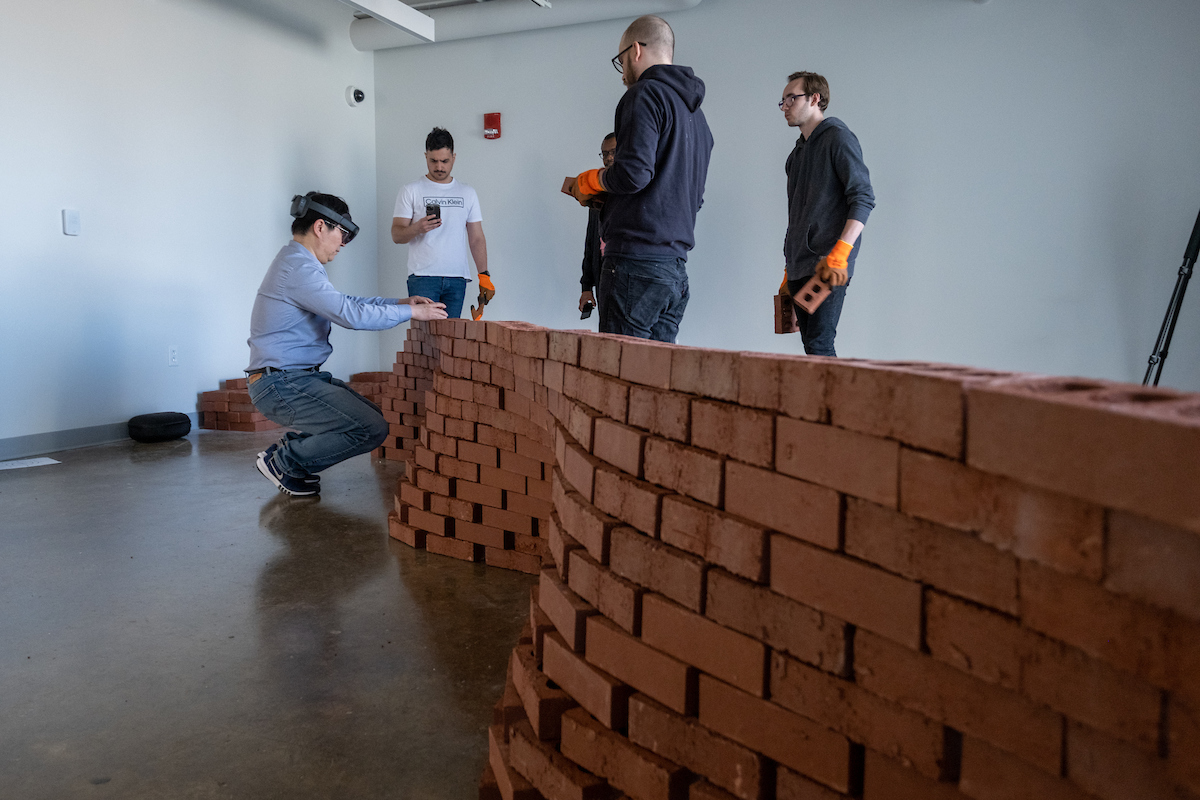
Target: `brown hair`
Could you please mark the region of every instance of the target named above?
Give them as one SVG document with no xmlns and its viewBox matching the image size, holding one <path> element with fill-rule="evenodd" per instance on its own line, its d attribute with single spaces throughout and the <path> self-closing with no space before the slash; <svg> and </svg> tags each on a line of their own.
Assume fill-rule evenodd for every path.
<svg viewBox="0 0 1200 800">
<path fill-rule="evenodd" d="M 798 80 L 803 80 L 804 94 L 820 94 L 819 108 L 823 113 L 829 104 L 829 86 L 827 80 L 822 76 L 814 72 L 800 71 L 788 75 L 788 83 Z"/>
</svg>

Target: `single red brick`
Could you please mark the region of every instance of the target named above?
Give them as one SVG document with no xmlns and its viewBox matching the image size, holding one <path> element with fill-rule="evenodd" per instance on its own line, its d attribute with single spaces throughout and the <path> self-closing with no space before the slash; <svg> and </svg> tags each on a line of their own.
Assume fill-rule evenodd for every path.
<svg viewBox="0 0 1200 800">
<path fill-rule="evenodd" d="M 694 348 L 678 348 L 672 351 L 671 378 L 672 391 L 704 396 L 733 402 L 738 400 L 739 368 L 739 354 L 735 352 Z"/>
<path fill-rule="evenodd" d="M 631 742 L 686 768 L 745 800 L 758 800 L 766 790 L 769 769 L 762 756 L 712 732 L 695 721 L 682 717 L 645 696 L 638 694 L 629 699 L 629 738 Z"/>
<path fill-rule="evenodd" d="M 614 677 L 590 664 L 580 656 L 576 654 L 557 632 L 550 632 L 544 638 L 543 668 L 547 677 L 563 688 L 586 710 L 608 728 L 615 730 L 625 728 L 628 720 L 628 699 L 633 690 Z"/>
<path fill-rule="evenodd" d="M 859 686 L 925 716 L 996 745 L 1045 770 L 1057 771 L 1062 755 L 1062 717 L 1012 692 L 974 678 L 922 654 L 892 643 L 867 631 L 859 630 L 855 638 L 854 669 Z"/>
<path fill-rule="evenodd" d="M 1200 418 L 1167 412 L 1172 403 L 1180 404 L 1179 395 L 1167 391 L 1070 379 L 1040 379 L 990 383 L 968 387 L 968 464 L 1030 484 L 1200 532 L 1200 434 Z"/>
<path fill-rule="evenodd" d="M 543 478 L 542 462 L 537 460 L 522 456 L 514 452 L 499 451 L 500 459 L 500 468 L 507 472 L 539 480 Z"/>
<path fill-rule="evenodd" d="M 478 800 L 503 800 L 503 796 L 500 791 L 495 774 L 490 764 L 485 764 L 484 770 L 481 776 L 478 788 Z"/>
<path fill-rule="evenodd" d="M 1200 697 L 1200 623 L 1108 592 L 1101 586 L 1027 562 L 1021 562 L 1020 575 L 1021 618 L 1023 625 L 1078 648 L 1096 658 L 1148 681 L 1156 686 L 1174 691 L 1195 701 Z"/>
<path fill-rule="evenodd" d="M 424 549 L 426 533 L 402 523 L 397 515 L 393 512 L 388 518 L 389 536 L 417 549 Z"/>
<path fill-rule="evenodd" d="M 770 468 L 774 461 L 775 422 L 772 414 L 731 404 L 702 400 L 692 400 L 691 444 L 747 463 Z"/>
<path fill-rule="evenodd" d="M 476 423 L 458 419 L 451 418 L 447 418 L 444 422 L 445 435 L 454 438 L 474 441 L 476 437 Z"/>
<path fill-rule="evenodd" d="M 484 524 L 507 531 L 525 535 L 533 535 L 533 518 L 527 515 L 519 514 L 513 511 L 500 509 L 492 507 L 484 507 L 482 513 L 482 520 Z"/>
<path fill-rule="evenodd" d="M 464 461 L 471 462 L 483 466 L 496 467 L 499 463 L 499 451 L 494 447 L 469 441 L 458 441 L 458 458 Z"/>
<path fill-rule="evenodd" d="M 766 555 L 767 533 L 765 529 L 687 498 L 668 496 L 663 499 L 660 537 L 663 542 L 699 556 L 708 562 L 724 567 L 734 574 L 759 582 L 766 581 Z"/>
<path fill-rule="evenodd" d="M 690 776 L 686 770 L 644 749 L 632 744 L 624 737 L 606 728 L 581 709 L 573 709 L 563 714 L 562 739 L 561 750 L 564 755 L 585 769 L 606 779 L 613 786 L 639 799 L 652 800 L 685 800 Z"/>
<path fill-rule="evenodd" d="M 503 731 L 497 726 L 490 726 L 489 731 L 489 764 L 493 771 L 501 796 L 505 800 L 541 800 L 542 796 L 532 785 L 511 766 L 509 747 L 503 740 Z"/>
<path fill-rule="evenodd" d="M 529 477 L 526 481 L 527 487 L 525 494 L 528 494 L 533 499 L 550 503 L 552 496 L 552 483 L 548 480 L 536 480 Z M 551 468 L 548 464 L 545 470 L 548 476 L 550 472 Z"/>
<path fill-rule="evenodd" d="M 553 569 L 546 568 L 541 570 L 539 585 L 539 604 L 572 649 L 581 653 L 585 650 L 587 617 L 597 613 L 596 609 L 562 582 L 557 574 Z"/>
<path fill-rule="evenodd" d="M 707 728 L 839 791 L 848 792 L 851 780 L 851 742 L 844 737 L 808 719 L 769 702 L 757 698 L 702 674 L 700 680 L 699 723 Z"/>
<path fill-rule="evenodd" d="M 436 535 L 428 535 L 426 539 L 425 549 L 432 553 L 470 562 L 479 562 L 483 560 L 483 547 L 464 540 L 460 540 Z"/>
<path fill-rule="evenodd" d="M 707 452 L 662 439 L 650 438 L 645 442 L 644 472 L 646 480 L 689 496 L 713 506 L 721 507 L 724 469 L 724 459 Z"/>
<path fill-rule="evenodd" d="M 745 635 L 729 629 L 656 595 L 650 594 L 643 597 L 642 639 L 648 644 L 758 697 L 764 696 L 767 652 L 764 644 Z"/>
<path fill-rule="evenodd" d="M 563 389 L 564 373 L 564 363 L 552 360 L 547 360 L 543 366 L 543 379 L 546 387 L 556 392 L 561 393 Z"/>
<path fill-rule="evenodd" d="M 836 491 L 729 460 L 726 464 L 726 488 L 725 511 L 798 539 L 809 541 L 830 549 L 839 547 L 840 513 L 840 498 Z"/>
<path fill-rule="evenodd" d="M 643 445 L 646 439 L 646 434 L 636 429 L 605 418 L 598 418 L 595 423 L 593 446 L 592 452 L 598 458 L 634 477 L 641 477 Z"/>
<path fill-rule="evenodd" d="M 562 531 L 561 522 L 556 513 L 551 515 L 547 540 L 550 553 L 555 563 L 560 580 L 564 581 L 568 579 L 569 554 L 571 550 L 583 547 L 574 538 Z"/>
<path fill-rule="evenodd" d="M 928 650 L 934 658 L 988 682 L 1013 690 L 1019 690 L 1022 664 L 1029 637 L 1037 635 L 1022 628 L 1018 620 L 934 591 L 925 593 L 925 639 Z"/>
<path fill-rule="evenodd" d="M 853 498 L 847 498 L 845 527 L 845 552 L 904 576 L 1009 613 L 1017 613 L 1017 561 L 1012 555 L 1004 553 L 968 534 L 912 518 L 887 508 Z"/>
<path fill-rule="evenodd" d="M 522 553 L 534 555 L 549 562 L 553 561 L 548 545 L 548 539 L 544 536 L 536 536 L 514 535 L 514 549 Z M 549 524 L 547 519 L 546 526 L 547 532 Z"/>
<path fill-rule="evenodd" d="M 690 399 L 683 395 L 636 386 L 632 386 L 629 397 L 628 423 L 633 426 L 647 430 L 653 434 L 680 442 L 689 442 L 690 420 Z"/>
<path fill-rule="evenodd" d="M 507 470 L 480 466 L 480 482 L 488 486 L 523 493 L 526 489 L 526 475 L 513 472 Z"/>
<path fill-rule="evenodd" d="M 408 524 L 418 529 L 441 536 L 454 536 L 454 521 L 445 517 L 410 506 L 406 517 Z"/>
<path fill-rule="evenodd" d="M 512 534 L 493 526 L 459 520 L 455 520 L 454 537 L 491 548 L 506 549 L 512 549 Z"/>
<path fill-rule="evenodd" d="M 975 470 L 958 462 L 928 454 L 901 449 L 900 508 L 906 514 L 978 534 L 980 539 L 1023 558 L 1096 580 L 1101 579 L 1103 568 L 1104 511 L 1098 506 Z"/>
<path fill-rule="evenodd" d="M 498 508 L 504 505 L 504 491 L 497 487 L 458 479 L 455 483 L 456 496 L 465 501 Z"/>
<path fill-rule="evenodd" d="M 540 665 L 542 661 L 543 641 L 546 633 L 555 630 L 553 622 L 540 607 L 540 596 L 539 587 L 536 585 L 530 588 L 530 615 L 528 624 L 530 628 L 536 664 Z"/>
<path fill-rule="evenodd" d="M 598 465 L 603 463 L 573 441 L 564 439 L 564 445 L 562 457 L 560 462 L 563 476 L 571 487 L 577 491 L 590 503 L 593 497 L 594 474 Z"/>
<path fill-rule="evenodd" d="M 568 570 L 570 588 L 594 608 L 632 634 L 637 635 L 640 631 L 642 587 L 624 579 L 602 566 L 583 550 L 576 550 L 569 554 L 571 564 Z"/>
<path fill-rule="evenodd" d="M 699 779 L 692 783 L 688 791 L 688 800 L 736 800 L 735 796 L 713 785 L 702 779 Z M 839 795 L 832 795 L 836 797 Z"/>
<path fill-rule="evenodd" d="M 601 335 L 590 335 L 581 338 L 580 344 L 579 365 L 581 369 L 605 374 L 615 377 L 620 377 L 622 348 L 622 340 L 613 336 Z"/>
<path fill-rule="evenodd" d="M 1109 591 L 1125 595 L 1178 613 L 1194 620 L 1200 619 L 1200 537 L 1194 533 L 1123 512 L 1113 512 L 1109 518 L 1104 585 Z"/>
<path fill-rule="evenodd" d="M 771 589 L 804 604 L 835 615 L 849 622 L 886 636 L 915 650 L 920 646 L 921 610 L 921 588 L 919 584 L 890 574 L 861 562 L 802 543 L 784 536 L 771 536 L 770 581 Z"/>
<path fill-rule="evenodd" d="M 512 333 L 512 352 L 517 355 L 530 358 L 543 359 L 548 356 L 548 333 L 546 329 L 534 326 L 526 328 L 513 328 Z"/>
<path fill-rule="evenodd" d="M 702 560 L 639 533 L 631 528 L 617 527 L 611 531 L 611 557 L 609 565 L 613 572 L 641 586 L 664 595 L 694 611 L 700 611 L 704 598 L 704 581 L 706 566 Z"/>
<path fill-rule="evenodd" d="M 490 425 L 479 424 L 476 433 L 476 439 L 480 444 L 494 447 L 500 450 L 516 451 L 516 438 L 513 433 L 498 429 Z"/>
<path fill-rule="evenodd" d="M 552 746 L 539 740 L 527 720 L 521 720 L 513 725 L 510 749 L 513 767 L 546 797 L 564 800 L 609 800 L 611 791 L 604 781 L 585 771 L 563 756 Z"/>
<path fill-rule="evenodd" d="M 782 360 L 779 355 L 744 352 L 739 354 L 739 392 L 737 400 L 739 405 L 770 410 L 774 411 L 780 409 L 781 383 L 780 368 Z"/>
<path fill-rule="evenodd" d="M 544 520 L 548 520 L 553 505 L 548 501 L 528 496 L 530 495 L 514 492 L 507 492 L 505 496 L 505 508 L 509 511 L 521 515 Z"/>
<path fill-rule="evenodd" d="M 670 494 L 668 490 L 609 469 L 598 469 L 595 474 L 594 485 L 594 503 L 598 509 L 652 537 L 658 534 L 662 496 Z"/>
<path fill-rule="evenodd" d="M 611 530 L 618 524 L 618 520 L 605 514 L 589 503 L 576 491 L 565 491 L 555 498 L 555 503 L 563 529 L 584 546 L 592 557 L 602 564 L 608 565 Z M 556 470 L 555 475 L 556 481 L 559 474 Z"/>
<path fill-rule="evenodd" d="M 673 352 L 679 348 L 674 345 L 644 340 L 626 340 L 622 344 L 619 378 L 632 383 L 666 389 L 671 388 L 671 375 Z"/>
<path fill-rule="evenodd" d="M 515 438 L 515 451 L 519 454 L 543 462 L 551 462 L 554 458 L 554 451 L 549 447 L 531 439 L 527 436 L 522 435 Z"/>
<path fill-rule="evenodd" d="M 597 615 L 587 618 L 587 648 L 585 656 L 590 663 L 682 714 L 695 714 L 697 693 L 696 672 L 694 668 L 649 646 L 638 639 L 620 630 L 616 623 Z"/>
<path fill-rule="evenodd" d="M 1128 798 L 1183 798 L 1190 794 L 1180 790 L 1157 754 L 1148 753 L 1073 721 L 1068 721 L 1066 737 L 1066 775 L 1069 780 L 1091 794 L 1106 800 L 1124 800 Z"/>
<path fill-rule="evenodd" d="M 1092 795 L 1084 793 L 1070 783 L 1058 777 L 1059 770 L 1055 769 L 1052 773 L 1038 768 L 1005 751 L 968 735 L 964 737 L 961 775 L 959 785 L 961 791 L 975 800 L 1094 800 Z"/>
<path fill-rule="evenodd" d="M 943 726 L 865 690 L 848 680 L 826 673 L 779 653 L 771 656 L 770 687 L 772 701 L 888 756 L 900 759 L 929 778 L 940 779 L 958 765 L 945 762 Z"/>
<path fill-rule="evenodd" d="M 721 570 L 714 569 L 707 572 L 707 600 L 704 614 L 719 624 L 761 640 L 774 649 L 786 652 L 827 672 L 842 673 L 847 667 L 847 626 L 845 622 L 772 592 L 766 588 L 743 581 Z"/>
<path fill-rule="evenodd" d="M 430 493 L 419 489 L 410 483 L 403 480 L 399 482 L 399 497 L 406 504 L 424 510 L 428 510 L 429 504 Z"/>
<path fill-rule="evenodd" d="M 966 796 L 957 790 L 956 784 L 936 781 L 899 762 L 884 756 L 868 748 L 865 753 L 864 785 L 863 800 L 967 800 Z"/>
<path fill-rule="evenodd" d="M 451 458 L 447 456 L 439 456 L 438 470 L 442 475 L 464 481 L 477 482 L 479 475 L 479 464 Z M 461 443 L 462 444 L 474 444 L 467 442 Z"/>
<path fill-rule="evenodd" d="M 896 442 L 821 424 L 781 417 L 776 422 L 776 467 L 779 472 L 835 489 L 894 508 L 898 506 L 899 466 L 899 446 Z"/>
<path fill-rule="evenodd" d="M 548 358 L 557 361 L 574 365 L 578 363 L 581 336 L 577 333 L 564 331 L 550 330 L 548 334 Z"/>
<path fill-rule="evenodd" d="M 490 566 L 521 572 L 525 574 L 535 575 L 539 573 L 543 561 L 539 555 L 526 553 L 513 549 L 499 549 L 492 547 L 484 547 L 484 562 Z"/>
<path fill-rule="evenodd" d="M 544 741 L 555 741 L 561 736 L 560 719 L 564 711 L 577 705 L 574 699 L 566 692 L 558 688 L 551 688 L 548 677 L 537 668 L 532 644 L 514 648 L 511 658 L 513 682 L 522 700 L 526 714 L 538 738 Z"/>
</svg>

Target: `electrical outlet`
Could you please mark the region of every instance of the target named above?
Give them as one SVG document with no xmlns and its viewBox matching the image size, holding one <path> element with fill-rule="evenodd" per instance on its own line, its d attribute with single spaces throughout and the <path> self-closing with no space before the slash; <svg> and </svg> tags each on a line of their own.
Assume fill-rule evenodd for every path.
<svg viewBox="0 0 1200 800">
<path fill-rule="evenodd" d="M 179 359 L 178 346 L 172 344 L 168 349 L 168 367 L 174 367 L 179 365 Z"/>
</svg>

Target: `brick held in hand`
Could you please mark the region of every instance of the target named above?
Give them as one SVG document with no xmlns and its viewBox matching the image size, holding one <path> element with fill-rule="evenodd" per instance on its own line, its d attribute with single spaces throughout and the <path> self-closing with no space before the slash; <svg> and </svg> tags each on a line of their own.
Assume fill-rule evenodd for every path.
<svg viewBox="0 0 1200 800">
<path fill-rule="evenodd" d="M 781 293 L 774 296 L 774 333 L 780 335 L 796 333 L 800 330 L 796 314 L 795 304 L 790 295 Z"/>
<path fill-rule="evenodd" d="M 636 798 L 652 798 L 664 800 L 686 800 L 690 776 L 686 770 L 630 742 L 624 737 L 606 728 L 578 707 L 565 713 L 562 718 L 562 738 L 561 751 L 565 756 L 589 771 L 606 779 L 613 786 Z"/>
<path fill-rule="evenodd" d="M 572 650 L 557 632 L 551 632 L 544 638 L 543 670 L 547 677 L 560 686 L 594 717 L 609 729 L 619 730 L 626 728 L 628 715 L 628 699 L 633 689 L 588 662 L 583 657 Z"/>
</svg>

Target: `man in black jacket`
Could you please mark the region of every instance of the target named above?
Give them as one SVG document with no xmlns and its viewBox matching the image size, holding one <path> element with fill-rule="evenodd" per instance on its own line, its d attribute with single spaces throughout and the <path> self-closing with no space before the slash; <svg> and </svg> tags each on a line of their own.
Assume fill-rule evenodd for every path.
<svg viewBox="0 0 1200 800">
<path fill-rule="evenodd" d="M 834 337 L 857 253 L 854 247 L 875 204 L 869 175 L 857 137 L 838 118 L 823 116 L 829 101 L 829 87 L 825 78 L 809 71 L 790 74 L 779 105 L 789 126 L 800 128 L 801 135 L 786 162 L 789 220 L 784 246 L 787 290 L 794 295 L 813 273 L 834 288 L 812 315 L 797 306 L 796 313 L 805 350 L 808 355 L 835 356 Z"/>
<path fill-rule="evenodd" d="M 600 219 L 599 212 L 600 204 L 596 204 L 588 208 L 588 224 L 585 239 L 585 250 L 582 264 L 581 287 L 581 296 L 579 302 L 579 311 L 586 313 L 588 309 L 597 305 L 594 290 L 597 288 L 604 248 L 600 234 Z M 611 167 L 615 157 L 616 140 L 615 133 L 611 133 L 602 140 L 600 156 L 604 168 Z"/>
<path fill-rule="evenodd" d="M 674 343 L 689 297 L 685 258 L 694 245 L 695 216 L 701 206 L 713 139 L 700 106 L 704 96 L 704 83 L 687 67 L 673 65 L 674 35 L 669 25 L 657 16 L 643 16 L 634 21 L 623 35 L 614 63 L 628 89 L 615 109 L 616 154 L 613 166 L 580 174 L 572 192 L 585 205 L 603 193 L 600 233 L 606 247 L 599 282 L 600 331 Z"/>
</svg>

